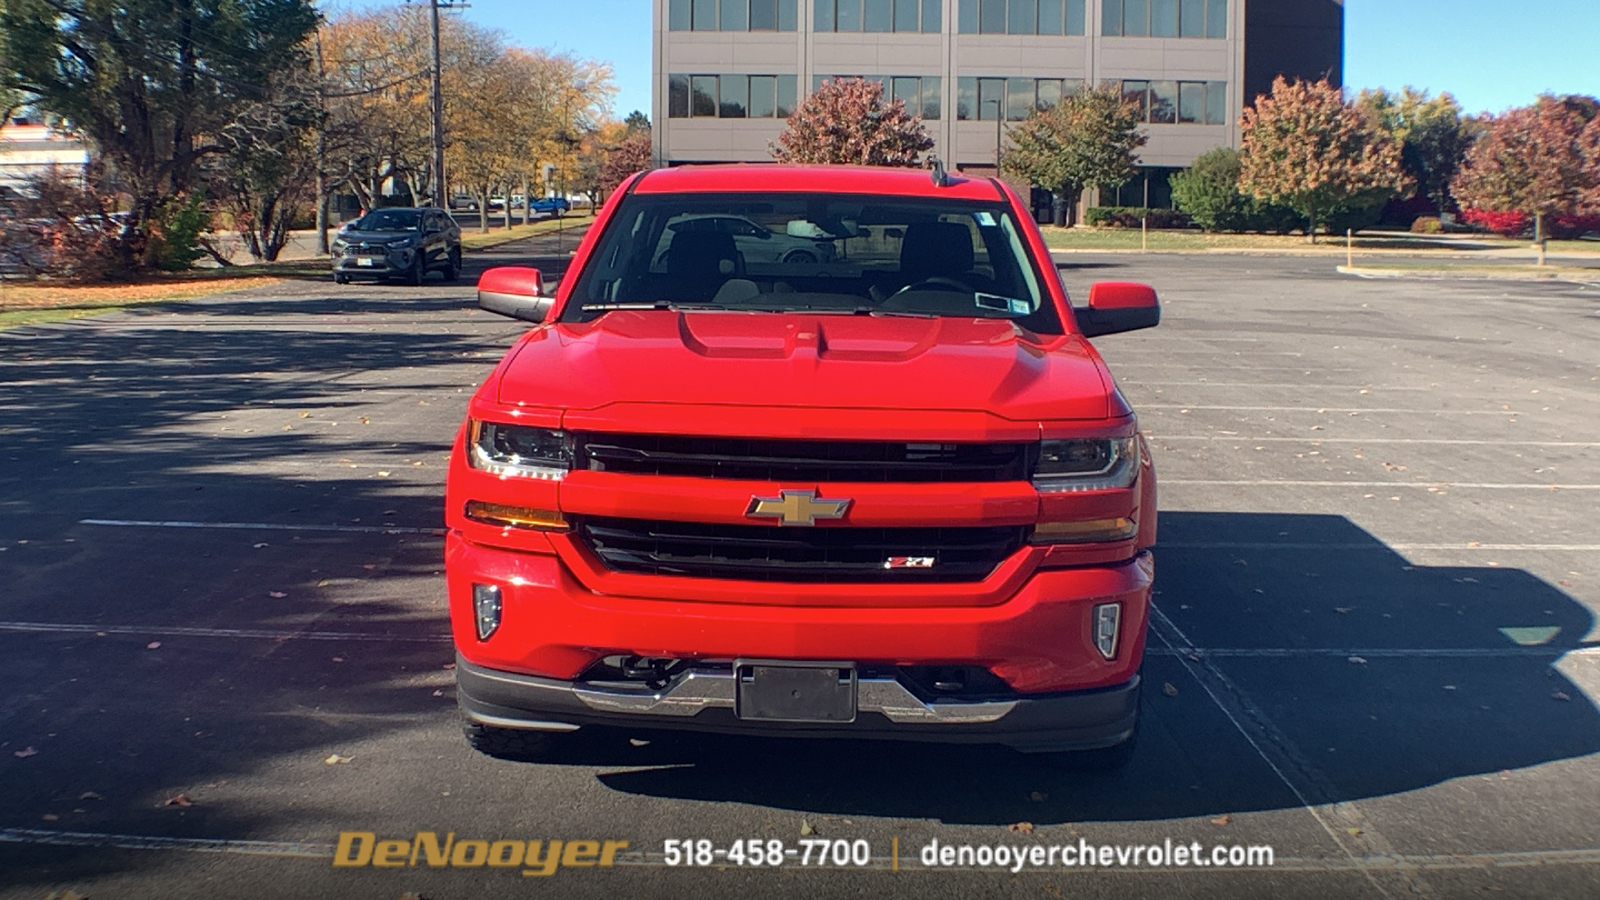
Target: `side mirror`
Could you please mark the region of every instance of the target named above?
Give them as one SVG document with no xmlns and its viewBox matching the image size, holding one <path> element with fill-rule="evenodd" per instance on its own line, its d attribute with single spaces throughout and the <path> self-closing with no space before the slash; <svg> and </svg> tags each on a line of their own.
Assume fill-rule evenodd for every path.
<svg viewBox="0 0 1600 900">
<path fill-rule="evenodd" d="M 1091 285 L 1087 307 L 1075 308 L 1078 324 L 1084 335 L 1089 338 L 1158 326 L 1160 319 L 1160 306 L 1155 290 L 1146 284 L 1127 282 L 1101 282 Z"/>
<path fill-rule="evenodd" d="M 509 266 L 492 268 L 484 272 L 478 283 L 478 301 L 481 309 L 515 319 L 537 323 L 543 322 L 555 299 L 545 295 L 541 271 L 534 268 Z"/>
</svg>

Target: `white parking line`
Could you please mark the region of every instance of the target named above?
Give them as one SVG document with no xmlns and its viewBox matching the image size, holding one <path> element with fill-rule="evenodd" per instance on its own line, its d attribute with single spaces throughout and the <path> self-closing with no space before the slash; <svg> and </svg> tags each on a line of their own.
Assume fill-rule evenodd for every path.
<svg viewBox="0 0 1600 900">
<path fill-rule="evenodd" d="M 1440 482 L 1326 481 L 1294 480 L 1204 480 L 1161 479 L 1160 485 L 1259 487 L 1272 486 L 1382 488 L 1430 488 L 1505 490 L 1600 490 L 1600 484 L 1477 483 Z"/>
<path fill-rule="evenodd" d="M 1475 659 L 1589 657 L 1600 656 L 1600 647 L 1590 646 L 1571 648 L 1532 646 L 1512 646 L 1493 648 L 1202 648 L 1196 647 L 1179 650 L 1170 646 L 1147 648 L 1147 653 L 1159 657 L 1190 656 L 1205 658 L 1281 659 L 1307 658 L 1418 659 Z"/>
<path fill-rule="evenodd" d="M 1214 382 L 1198 380 L 1170 381 L 1158 381 L 1140 380 L 1127 386 L 1133 387 L 1158 386 L 1252 388 L 1344 390 L 1368 390 L 1374 392 L 1406 391 L 1419 392 L 1430 392 L 1436 388 L 1430 387 L 1376 386 L 1372 384 L 1323 384 L 1309 385 L 1305 383 L 1223 382 Z"/>
<path fill-rule="evenodd" d="M 446 529 L 382 525 L 376 526 L 333 524 L 329 525 L 307 524 L 217 522 L 99 519 L 81 519 L 78 524 L 97 526 L 236 530 L 298 531 L 344 533 L 403 534 L 419 534 L 443 536 Z"/>
<path fill-rule="evenodd" d="M 62 846 L 101 847 L 141 850 L 168 850 L 280 857 L 292 857 L 322 859 L 332 857 L 335 847 L 330 843 L 292 842 L 275 841 L 165 837 L 17 828 L 0 829 L 0 843 L 40 844 Z"/>
</svg>

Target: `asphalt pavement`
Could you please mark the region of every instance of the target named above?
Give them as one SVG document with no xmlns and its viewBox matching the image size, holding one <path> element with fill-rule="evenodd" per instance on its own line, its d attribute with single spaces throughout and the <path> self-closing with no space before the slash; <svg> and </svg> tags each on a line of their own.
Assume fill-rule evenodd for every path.
<svg viewBox="0 0 1600 900">
<path fill-rule="evenodd" d="M 87 898 L 620 896 L 1121 897 L 1597 897 L 1600 888 L 1600 289 L 1573 284 L 1369 281 L 1335 275 L 1331 259 L 1077 254 L 1062 271 L 1080 300 L 1093 280 L 1148 280 L 1166 305 L 1161 328 L 1097 341 L 1151 438 L 1161 479 L 1161 537 L 1141 742 L 1131 766 L 1115 774 L 1072 773 L 999 749 L 690 738 L 598 741 L 549 766 L 490 760 L 464 745 L 455 713 L 439 533 L 445 460 L 468 397 L 523 326 L 474 310 L 470 277 L 487 264 L 534 264 L 557 278 L 566 258 L 545 238 L 470 256 L 467 278 L 418 288 L 313 281 L 0 334 L 0 683 L 0 898 L 39 898 L 65 889 Z M 419 831 L 479 840 L 627 840 L 614 865 L 525 878 L 517 868 L 334 868 L 335 841 L 350 830 L 410 841 Z M 948 844 L 1271 845 L 1272 868 L 927 870 L 917 856 L 933 840 Z M 866 840 L 867 867 L 666 867 L 667 839 Z"/>
</svg>

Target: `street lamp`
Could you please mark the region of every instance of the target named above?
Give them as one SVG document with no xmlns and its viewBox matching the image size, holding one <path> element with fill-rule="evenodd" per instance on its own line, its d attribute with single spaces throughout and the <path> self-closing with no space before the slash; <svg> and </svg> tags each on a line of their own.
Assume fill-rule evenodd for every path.
<svg viewBox="0 0 1600 900">
<path fill-rule="evenodd" d="M 1003 103 L 999 98 L 985 100 L 980 103 L 980 116 L 981 109 L 991 103 L 995 104 L 996 112 L 996 131 L 995 160 L 996 176 L 999 177 L 1002 152 L 1004 113 Z"/>
<path fill-rule="evenodd" d="M 572 86 L 572 91 L 566 96 L 564 106 L 564 142 L 567 146 L 569 153 L 575 152 L 578 141 L 575 133 L 576 129 L 573 121 L 572 104 L 575 95 L 581 95 L 588 87 L 586 80 L 578 80 Z M 562 253 L 563 217 L 558 202 L 566 200 L 568 192 L 568 172 L 564 161 L 561 171 L 561 187 L 557 205 L 553 209 L 558 221 L 556 254 Z"/>
</svg>

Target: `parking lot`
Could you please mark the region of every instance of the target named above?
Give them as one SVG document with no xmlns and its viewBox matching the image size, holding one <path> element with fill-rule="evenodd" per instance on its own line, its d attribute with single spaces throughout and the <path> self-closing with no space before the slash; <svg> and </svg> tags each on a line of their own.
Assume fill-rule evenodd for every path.
<svg viewBox="0 0 1600 900">
<path fill-rule="evenodd" d="M 1166 305 L 1161 328 L 1098 340 L 1156 453 L 1163 510 L 1141 743 L 1131 766 L 1110 776 L 1062 771 L 1002 750 L 715 739 L 617 741 L 542 767 L 489 759 L 464 745 L 455 713 L 439 532 L 445 458 L 469 396 L 522 326 L 472 309 L 471 279 L 421 288 L 294 282 L 268 290 L 0 334 L 0 891 L 0 898 L 38 898 L 66 888 L 88 898 L 350 897 L 614 896 L 1129 897 L 1596 897 L 1600 879 L 1600 289 L 1565 283 L 1356 281 L 1318 257 L 1077 255 L 1064 274 L 1079 299 L 1093 280 L 1148 280 Z M 531 880 L 502 869 L 332 869 L 333 841 L 351 829 L 408 839 L 418 831 L 527 839 L 585 837 L 630 841 L 617 866 Z M 1273 869 L 925 871 L 911 857 L 926 843 L 1026 843 L 1271 844 Z M 665 839 L 799 839 L 806 834 L 871 842 L 870 870 L 672 870 L 661 863 Z M 541 244 L 475 255 L 469 264 L 540 261 Z"/>
</svg>

